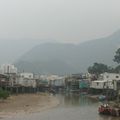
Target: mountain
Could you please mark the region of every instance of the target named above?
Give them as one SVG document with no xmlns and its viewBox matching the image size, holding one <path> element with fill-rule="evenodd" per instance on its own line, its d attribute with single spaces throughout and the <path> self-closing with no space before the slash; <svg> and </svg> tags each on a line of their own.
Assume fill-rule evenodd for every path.
<svg viewBox="0 0 120 120">
<path fill-rule="evenodd" d="M 22 71 L 33 72 L 37 73 L 46 74 L 63 74 L 76 73 L 85 72 L 89 66 L 93 64 L 94 62 L 98 62 L 103 63 L 109 65 L 113 65 L 115 64 L 113 61 L 114 56 L 115 52 L 120 46 L 120 31 L 118 31 L 113 34 L 107 37 L 89 41 L 90 42 L 86 42 L 79 44 L 75 45 L 75 44 L 53 43 L 46 43 L 36 46 L 28 52 L 22 56 L 19 60 L 15 62 L 15 64 L 21 72 Z"/>
</svg>

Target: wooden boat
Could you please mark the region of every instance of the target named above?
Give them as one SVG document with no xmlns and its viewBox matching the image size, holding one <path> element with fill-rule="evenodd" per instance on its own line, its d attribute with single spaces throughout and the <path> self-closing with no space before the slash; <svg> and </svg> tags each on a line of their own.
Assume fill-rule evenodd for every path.
<svg viewBox="0 0 120 120">
<path fill-rule="evenodd" d="M 109 115 L 110 114 L 109 107 L 107 104 L 105 104 L 101 105 L 98 109 L 98 111 L 100 114 L 104 114 Z"/>
<path fill-rule="evenodd" d="M 102 104 L 104 105 L 101 105 L 98 109 L 99 114 L 109 115 L 114 116 L 120 116 L 120 108 L 118 108 L 112 107 L 107 104 Z"/>
</svg>

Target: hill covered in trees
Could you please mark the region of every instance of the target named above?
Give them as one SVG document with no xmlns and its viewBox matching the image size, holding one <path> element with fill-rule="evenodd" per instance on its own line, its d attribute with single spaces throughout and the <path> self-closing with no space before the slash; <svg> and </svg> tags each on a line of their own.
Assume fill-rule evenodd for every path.
<svg viewBox="0 0 120 120">
<path fill-rule="evenodd" d="M 114 54 L 115 56 L 115 52 L 120 46 L 120 31 L 118 31 L 113 34 L 107 37 L 89 41 L 90 42 L 85 42 L 80 44 L 74 45 L 74 44 L 54 43 L 47 43 L 36 46 L 28 52 L 26 53 L 15 63 L 19 70 L 22 71 L 32 72 L 44 74 L 61 74 L 78 73 L 87 71 L 87 68 L 96 62 L 101 63 L 103 63 L 107 65 L 113 65 L 114 67 L 115 63 L 113 62 Z"/>
</svg>

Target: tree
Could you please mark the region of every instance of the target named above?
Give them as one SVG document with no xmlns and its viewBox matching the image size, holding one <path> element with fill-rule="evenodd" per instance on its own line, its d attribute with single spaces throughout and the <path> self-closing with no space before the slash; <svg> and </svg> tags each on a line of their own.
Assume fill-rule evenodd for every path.
<svg viewBox="0 0 120 120">
<path fill-rule="evenodd" d="M 119 65 L 120 61 L 120 48 L 118 49 L 117 49 L 116 53 L 113 60 L 115 61 L 113 62 L 117 62 Z"/>
<path fill-rule="evenodd" d="M 88 69 L 88 72 L 92 74 L 96 74 L 97 76 L 102 73 L 109 71 L 109 67 L 107 65 L 100 63 L 94 63 L 92 67 L 91 65 Z"/>
<path fill-rule="evenodd" d="M 9 92 L 4 90 L 0 88 L 0 99 L 7 99 L 9 96 Z"/>
<path fill-rule="evenodd" d="M 108 66 L 108 71 L 107 72 L 111 73 L 115 73 L 116 71 L 114 70 L 116 69 L 110 66 Z"/>
<path fill-rule="evenodd" d="M 119 64 L 117 67 L 116 66 L 114 71 L 117 73 L 120 73 L 120 66 Z"/>
<path fill-rule="evenodd" d="M 120 48 L 118 48 L 114 57 L 113 61 L 118 63 L 119 65 L 120 63 Z M 120 65 L 115 68 L 115 72 L 119 73 L 120 71 Z"/>
</svg>

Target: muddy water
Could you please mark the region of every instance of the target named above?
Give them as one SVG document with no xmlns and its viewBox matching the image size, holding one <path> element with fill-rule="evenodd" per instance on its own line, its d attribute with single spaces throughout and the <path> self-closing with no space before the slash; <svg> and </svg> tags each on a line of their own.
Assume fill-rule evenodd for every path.
<svg viewBox="0 0 120 120">
<path fill-rule="evenodd" d="M 99 115 L 97 111 L 99 103 L 95 101 L 91 100 L 87 98 L 83 95 L 79 96 L 81 95 L 72 95 L 68 94 L 66 95 L 59 95 L 55 96 L 60 100 L 60 105 L 55 108 L 53 108 L 43 112 L 30 114 L 27 115 L 14 117 L 14 120 L 120 120 L 120 118 L 107 116 Z M 8 120 L 13 120 L 13 118 L 8 118 L 10 119 L 5 119 Z"/>
</svg>

